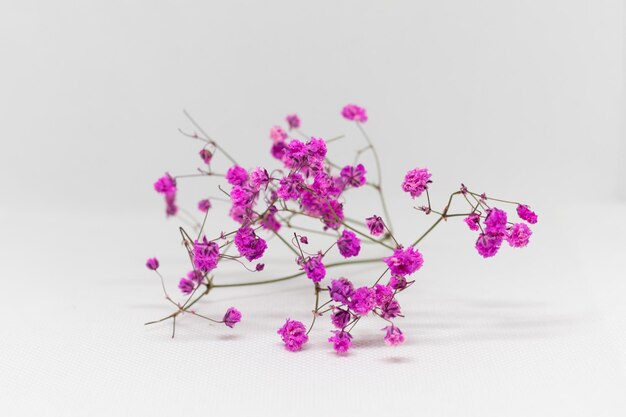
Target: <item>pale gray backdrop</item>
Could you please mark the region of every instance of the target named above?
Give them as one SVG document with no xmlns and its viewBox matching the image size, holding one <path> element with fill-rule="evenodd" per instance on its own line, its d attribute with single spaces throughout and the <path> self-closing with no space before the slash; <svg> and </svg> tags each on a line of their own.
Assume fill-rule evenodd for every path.
<svg viewBox="0 0 626 417">
<path fill-rule="evenodd" d="M 532 196 L 535 203 L 624 196 L 623 77 L 623 10 L 621 1 L 540 1 L 518 2 L 487 1 L 403 2 L 338 1 L 208 2 L 62 2 L 3 1 L 0 20 L 2 119 L 0 126 L 3 203 L 17 206 L 39 204 L 65 206 L 150 209 L 154 202 L 149 185 L 164 169 L 179 170 L 195 161 L 175 128 L 188 126 L 180 114 L 183 107 L 192 112 L 213 135 L 237 151 L 246 165 L 258 164 L 257 145 L 267 148 L 267 130 L 289 112 L 300 112 L 307 130 L 322 136 L 346 131 L 337 116 L 342 104 L 353 101 L 368 108 L 372 136 L 390 145 L 381 155 L 388 166 L 385 181 L 394 187 L 409 165 L 429 166 L 446 188 L 462 180 L 497 193 Z"/>
</svg>

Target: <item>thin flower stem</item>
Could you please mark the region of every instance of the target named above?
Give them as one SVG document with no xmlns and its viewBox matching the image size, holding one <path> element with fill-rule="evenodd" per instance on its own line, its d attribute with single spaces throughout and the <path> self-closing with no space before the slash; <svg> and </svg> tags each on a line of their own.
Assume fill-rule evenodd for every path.
<svg viewBox="0 0 626 417">
<path fill-rule="evenodd" d="M 366 140 L 371 150 L 374 157 L 377 170 L 378 180 L 377 189 L 385 217 L 385 221 L 389 224 L 389 229 L 393 230 L 391 220 L 382 189 L 382 172 L 379 158 L 378 153 L 371 140 L 367 134 L 361 123 L 357 122 L 356 123 L 357 126 Z"/>
<path fill-rule="evenodd" d="M 305 271 L 301 271 L 284 277 L 273 279 L 261 281 L 256 281 L 240 283 L 232 284 L 220 284 L 212 285 L 212 288 L 216 288 L 237 287 L 246 286 L 259 285 L 278 282 L 289 280 L 295 278 L 305 275 Z M 341 266 L 347 266 L 359 264 L 372 263 L 376 263 L 381 261 L 380 258 L 372 258 L 370 259 L 365 259 L 343 262 L 332 263 L 325 265 L 325 269 Z"/>
<path fill-rule="evenodd" d="M 300 256 L 300 252 L 299 254 L 298 251 L 281 236 L 278 232 L 274 231 L 274 233 L 291 251 L 298 257 Z"/>
<path fill-rule="evenodd" d="M 384 243 L 383 242 L 372 237 L 347 224 L 348 223 L 342 222 L 343 226 L 368 239 L 371 241 L 381 245 L 389 249 L 393 250 L 394 248 Z"/>
<path fill-rule="evenodd" d="M 224 323 L 224 321 L 222 320 L 218 320 L 212 319 L 208 317 L 195 312 L 196 311 L 186 311 L 189 313 L 212 322 L 217 323 Z"/>
<path fill-rule="evenodd" d="M 522 205 L 521 203 L 517 202 L 500 199 L 489 197 L 487 197 L 486 200 L 491 200 L 500 202 L 505 203 L 517 205 Z M 469 192 L 471 195 L 480 197 L 480 195 L 472 192 Z"/>
<path fill-rule="evenodd" d="M 239 165 L 234 158 L 223 149 L 218 143 L 213 140 L 191 116 L 186 110 L 183 110 L 183 113 L 196 128 L 201 133 L 205 136 L 205 138 L 219 150 L 235 165 Z"/>
<path fill-rule="evenodd" d="M 306 334 L 307 335 L 309 334 L 313 327 L 316 321 L 319 303 L 319 296 L 320 288 L 319 283 L 315 283 L 315 305 L 313 313 L 313 317 L 312 322 Z"/>
</svg>

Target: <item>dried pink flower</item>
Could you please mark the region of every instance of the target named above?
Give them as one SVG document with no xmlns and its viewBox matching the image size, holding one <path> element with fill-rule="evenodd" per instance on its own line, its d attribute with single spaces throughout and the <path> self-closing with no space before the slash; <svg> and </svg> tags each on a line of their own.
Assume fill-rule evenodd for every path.
<svg viewBox="0 0 626 417">
<path fill-rule="evenodd" d="M 402 184 L 402 189 L 410 194 L 414 198 L 419 197 L 424 191 L 428 189 L 428 185 L 433 181 L 430 180 L 431 176 L 430 172 L 426 169 L 417 168 L 412 170 L 408 171 Z"/>
<path fill-rule="evenodd" d="M 299 321 L 287 319 L 285 323 L 277 332 L 281 337 L 284 343 L 286 349 L 293 352 L 300 350 L 304 344 L 308 341 L 308 337 L 306 334 L 306 329 L 304 325 Z"/>
<path fill-rule="evenodd" d="M 405 276 L 410 275 L 420 269 L 423 264 L 423 258 L 420 252 L 412 247 L 408 247 L 407 249 L 399 248 L 394 250 L 393 255 L 384 259 L 393 275 L 400 276 Z"/>
<path fill-rule="evenodd" d="M 337 241 L 337 246 L 341 255 L 345 258 L 348 258 L 358 256 L 361 248 L 361 242 L 355 233 L 348 230 L 344 230 L 341 235 Z"/>
<path fill-rule="evenodd" d="M 384 339 L 386 344 L 390 346 L 398 346 L 404 342 L 405 338 L 402 332 L 399 328 L 394 325 L 391 325 L 384 328 L 386 332 Z"/>
<path fill-rule="evenodd" d="M 352 104 L 348 104 L 343 108 L 341 113 L 344 118 L 348 120 L 355 121 L 363 123 L 367 122 L 368 118 L 367 114 L 365 109 L 356 105 Z"/>
<path fill-rule="evenodd" d="M 301 120 L 297 114 L 291 114 L 286 116 L 286 120 L 289 126 L 290 130 L 299 128 L 301 124 Z"/>
<path fill-rule="evenodd" d="M 159 262 L 157 258 L 149 258 L 146 262 L 146 267 L 151 270 L 157 270 L 159 267 Z"/>
<path fill-rule="evenodd" d="M 536 213 L 531 210 L 528 206 L 524 205 L 518 205 L 517 207 L 517 211 L 518 215 L 521 219 L 526 221 L 531 224 L 536 224 L 537 222 L 538 217 Z"/>
<path fill-rule="evenodd" d="M 352 337 L 350 333 L 345 331 L 339 330 L 332 331 L 333 335 L 327 340 L 332 343 L 333 343 L 333 347 L 336 352 L 340 354 L 346 353 L 352 345 L 351 341 Z"/>
<path fill-rule="evenodd" d="M 231 328 L 233 328 L 235 324 L 241 321 L 241 317 L 242 317 L 241 313 L 236 308 L 232 307 L 228 308 L 223 318 L 223 321 L 225 325 Z"/>
</svg>

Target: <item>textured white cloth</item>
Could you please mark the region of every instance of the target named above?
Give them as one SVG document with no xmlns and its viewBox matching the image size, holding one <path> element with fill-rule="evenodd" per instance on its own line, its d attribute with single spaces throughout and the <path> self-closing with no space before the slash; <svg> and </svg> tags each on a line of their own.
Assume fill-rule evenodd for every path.
<svg viewBox="0 0 626 417">
<path fill-rule="evenodd" d="M 381 320 L 367 319 L 354 330 L 354 349 L 345 357 L 336 356 L 326 341 L 330 328 L 327 316 L 320 319 L 304 351 L 294 354 L 283 350 L 276 329 L 289 317 L 308 322 L 313 301 L 310 283 L 304 278 L 279 284 L 216 291 L 197 307 L 199 312 L 218 317 L 232 304 L 242 311 L 244 320 L 233 329 L 187 316 L 178 321 L 176 338 L 172 340 L 168 323 L 145 328 L 142 323 L 169 313 L 156 277 L 142 265 L 146 257 L 158 254 L 173 295 L 177 279 L 186 269 L 174 225 L 152 216 L 118 216 L 104 213 L 56 214 L 53 221 L 33 230 L 34 213 L 2 213 L 3 240 L 1 270 L 3 281 L 3 336 L 0 341 L 0 408 L 5 416 L 34 415 L 154 415 L 369 415 L 492 416 L 618 416 L 626 414 L 624 393 L 626 353 L 623 263 L 625 226 L 610 223 L 611 215 L 624 214 L 625 205 L 595 207 L 606 215 L 593 224 L 570 223 L 579 215 L 573 212 L 542 213 L 530 246 L 520 251 L 505 248 L 498 257 L 485 261 L 476 254 L 464 224 L 446 224 L 421 246 L 427 263 L 415 276 L 417 283 L 399 298 L 406 317 L 397 321 L 407 336 L 405 345 L 395 348 L 384 346 Z M 363 282 L 382 268 L 374 266 L 346 272 L 354 281 Z M 226 273 L 215 280 L 247 279 L 248 274 Z M 277 263 L 267 258 L 268 270 Z"/>
</svg>

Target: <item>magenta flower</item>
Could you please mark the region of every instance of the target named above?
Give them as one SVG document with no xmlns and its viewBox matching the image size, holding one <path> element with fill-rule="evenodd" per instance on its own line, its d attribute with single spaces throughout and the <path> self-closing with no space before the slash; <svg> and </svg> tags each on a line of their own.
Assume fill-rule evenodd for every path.
<svg viewBox="0 0 626 417">
<path fill-rule="evenodd" d="M 394 250 L 393 255 L 384 259 L 393 275 L 402 276 L 410 275 L 420 269 L 423 264 L 423 258 L 420 252 L 412 247 L 408 247 L 407 249 L 399 248 Z"/>
<path fill-rule="evenodd" d="M 333 325 L 337 328 L 342 329 L 350 322 L 351 316 L 349 310 L 339 308 L 335 308 L 331 316 L 331 321 Z"/>
<path fill-rule="evenodd" d="M 231 308 L 228 308 L 223 318 L 223 321 L 225 325 L 231 328 L 233 328 L 235 324 L 241 321 L 241 317 L 242 317 L 241 313 L 235 308 L 233 307 L 229 307 Z"/>
<path fill-rule="evenodd" d="M 240 254 L 245 257 L 248 261 L 252 261 L 261 258 L 267 247 L 266 241 L 257 236 L 252 228 L 248 226 L 239 229 L 236 234 L 234 240 L 236 246 Z"/>
<path fill-rule="evenodd" d="M 305 144 L 301 141 L 297 139 L 294 139 L 290 141 L 285 150 L 285 155 L 283 160 L 287 167 L 295 169 L 301 168 L 307 164 L 308 158 L 307 149 Z"/>
<path fill-rule="evenodd" d="M 486 258 L 493 257 L 497 253 L 500 248 L 503 238 L 502 236 L 498 235 L 493 235 L 481 233 L 478 238 L 476 242 L 475 247 L 480 255 Z"/>
<path fill-rule="evenodd" d="M 385 226 L 381 217 L 374 215 L 374 216 L 367 218 L 366 219 L 366 223 L 369 229 L 370 232 L 373 236 L 377 236 L 382 235 L 385 229 Z"/>
<path fill-rule="evenodd" d="M 322 255 L 320 254 L 311 258 L 304 264 L 303 268 L 308 278 L 312 280 L 315 284 L 319 282 L 325 277 L 326 272 L 324 264 L 322 262 Z"/>
<path fill-rule="evenodd" d="M 518 205 L 517 207 L 517 211 L 518 215 L 521 219 L 526 221 L 531 224 L 536 224 L 537 222 L 538 217 L 536 213 L 529 209 L 529 207 L 525 205 Z"/>
<path fill-rule="evenodd" d="M 484 222 L 486 227 L 485 228 L 485 233 L 489 235 L 496 236 L 504 236 L 507 226 L 507 216 L 506 212 L 496 208 L 488 209 L 488 213 L 486 218 Z"/>
<path fill-rule="evenodd" d="M 518 248 L 527 246 L 532 233 L 531 229 L 527 225 L 523 223 L 518 223 L 509 228 L 508 228 L 506 233 L 505 238 L 511 247 L 516 247 Z"/>
<path fill-rule="evenodd" d="M 403 343 L 405 339 L 403 333 L 399 328 L 394 325 L 390 325 L 381 330 L 387 330 L 384 339 L 386 344 L 390 346 L 397 346 Z"/>
<path fill-rule="evenodd" d="M 234 186 L 243 186 L 247 183 L 248 179 L 248 175 L 247 171 L 243 168 L 237 165 L 229 168 L 226 174 L 226 179 L 228 183 Z"/>
<path fill-rule="evenodd" d="M 261 226 L 266 230 L 268 230 L 276 232 L 281 228 L 281 225 L 276 218 L 274 213 L 269 212 L 266 215 L 260 222 Z"/>
<path fill-rule="evenodd" d="M 306 144 L 306 150 L 309 158 L 318 162 L 323 162 L 326 156 L 327 152 L 327 147 L 325 142 L 323 139 L 319 138 L 312 137 Z"/>
<path fill-rule="evenodd" d="M 213 156 L 212 152 L 207 149 L 202 149 L 199 153 L 200 156 L 202 160 L 205 164 L 209 165 L 211 161 Z"/>
<path fill-rule="evenodd" d="M 280 180 L 280 185 L 277 191 L 279 197 L 285 200 L 296 200 L 300 197 L 303 192 L 304 188 L 304 179 L 300 174 L 296 173 L 291 173 L 285 177 Z"/>
<path fill-rule="evenodd" d="M 410 194 L 414 198 L 419 197 L 424 191 L 428 189 L 428 184 L 432 182 L 430 179 L 431 175 L 427 169 L 416 168 L 412 170 L 408 171 L 402 184 L 402 189 Z"/>
<path fill-rule="evenodd" d="M 297 129 L 301 126 L 301 121 L 298 115 L 296 114 L 291 114 L 286 116 L 286 120 L 289 126 L 289 129 Z"/>
<path fill-rule="evenodd" d="M 206 235 L 201 242 L 195 240 L 192 252 L 194 266 L 200 271 L 205 274 L 216 268 L 217 266 L 219 255 L 219 246 L 214 242 L 207 240 Z"/>
<path fill-rule="evenodd" d="M 259 191 L 262 187 L 266 187 L 269 183 L 270 179 L 267 170 L 262 168 L 257 168 L 250 172 L 250 184 L 255 191 Z"/>
<path fill-rule="evenodd" d="M 333 343 L 333 347 L 336 352 L 340 354 L 346 353 L 352 345 L 351 341 L 352 337 L 350 333 L 345 331 L 334 330 L 332 331 L 333 335 L 327 340 L 332 343 Z"/>
<path fill-rule="evenodd" d="M 361 242 L 354 232 L 344 230 L 340 236 L 337 241 L 337 246 L 341 255 L 345 258 L 348 258 L 358 256 L 361 248 Z"/>
<path fill-rule="evenodd" d="M 205 213 L 209 211 L 209 210 L 212 206 L 209 200 L 207 199 L 203 199 L 198 202 L 198 210 Z"/>
<path fill-rule="evenodd" d="M 233 186 L 230 193 L 230 198 L 234 205 L 239 206 L 246 207 L 244 206 L 249 206 L 253 203 L 256 195 L 247 188 L 240 186 Z"/>
<path fill-rule="evenodd" d="M 277 332 L 281 337 L 284 343 L 287 350 L 294 352 L 300 350 L 304 344 L 308 341 L 308 337 L 306 334 L 306 329 L 304 325 L 300 322 L 295 320 L 287 319 L 285 323 Z"/>
<path fill-rule="evenodd" d="M 151 270 L 157 270 L 159 267 L 159 262 L 157 258 L 149 258 L 146 263 L 146 267 Z"/>
<path fill-rule="evenodd" d="M 341 169 L 340 176 L 343 181 L 344 185 L 350 186 L 356 188 L 363 186 L 366 182 L 365 174 L 366 170 L 362 164 L 357 164 L 359 165 L 353 166 L 348 165 Z"/>
<path fill-rule="evenodd" d="M 159 178 L 154 184 L 154 189 L 159 193 L 163 194 L 168 195 L 176 193 L 176 180 L 167 172 L 163 177 Z"/>
<path fill-rule="evenodd" d="M 343 204 L 336 200 L 329 200 L 324 204 L 320 205 L 319 209 L 322 220 L 326 226 L 332 229 L 338 229 L 342 224 L 344 219 Z"/>
<path fill-rule="evenodd" d="M 389 282 L 389 286 L 395 290 L 400 290 L 398 291 L 405 289 L 408 285 L 405 277 L 404 276 L 400 276 L 392 275 Z"/>
<path fill-rule="evenodd" d="M 191 293 L 194 289 L 195 285 L 193 281 L 187 278 L 181 278 L 179 282 L 178 287 L 183 294 L 187 295 Z"/>
<path fill-rule="evenodd" d="M 174 216 L 176 215 L 178 211 L 178 207 L 176 204 L 176 191 L 174 188 L 174 191 L 165 194 L 166 210 L 166 214 L 169 218 L 169 216 Z"/>
<path fill-rule="evenodd" d="M 263 271 L 265 267 L 265 264 L 263 263 L 259 263 L 255 266 L 255 270 L 258 271 Z"/>
<path fill-rule="evenodd" d="M 464 218 L 465 223 L 467 224 L 470 229 L 470 230 L 475 231 L 479 230 L 480 215 L 476 213 L 473 213 L 468 215 L 468 216 Z"/>
<path fill-rule="evenodd" d="M 275 143 L 280 142 L 282 142 L 286 140 L 288 136 L 286 132 L 279 126 L 273 126 L 270 131 L 270 137 Z"/>
<path fill-rule="evenodd" d="M 389 320 L 401 315 L 401 311 L 400 306 L 397 300 L 394 298 L 386 301 L 380 306 L 381 316 L 385 319 Z"/>
<path fill-rule="evenodd" d="M 392 288 L 386 285 L 378 284 L 374 287 L 376 302 L 376 306 L 380 307 L 386 302 L 390 301 L 394 296 L 394 292 Z"/>
<path fill-rule="evenodd" d="M 348 120 L 355 121 L 363 123 L 367 122 L 368 118 L 367 114 L 365 109 L 356 105 L 352 104 L 348 104 L 343 108 L 341 113 L 344 118 Z"/>
<path fill-rule="evenodd" d="M 332 279 L 331 284 L 328 288 L 330 298 L 333 300 L 347 305 L 351 301 L 349 301 L 354 292 L 353 284 L 349 280 L 345 278 L 340 278 L 338 279 Z"/>
<path fill-rule="evenodd" d="M 193 270 L 187 273 L 187 278 L 195 283 L 200 283 L 203 279 L 203 274 L 199 271 L 197 270 Z"/>
<path fill-rule="evenodd" d="M 279 141 L 281 142 L 276 142 L 272 145 L 271 152 L 271 153 L 274 158 L 282 161 L 284 159 L 286 152 L 287 144 L 283 141 Z"/>
<path fill-rule="evenodd" d="M 332 176 L 325 172 L 319 172 L 315 174 L 313 183 L 310 187 L 320 199 L 327 198 L 332 195 L 332 196 L 339 195 L 341 191 L 336 186 L 335 180 Z"/>
<path fill-rule="evenodd" d="M 376 304 L 376 296 L 374 291 L 368 287 L 361 287 L 355 290 L 351 298 L 350 305 L 350 309 L 355 313 L 359 315 L 367 315 L 371 311 L 372 311 Z"/>
</svg>

